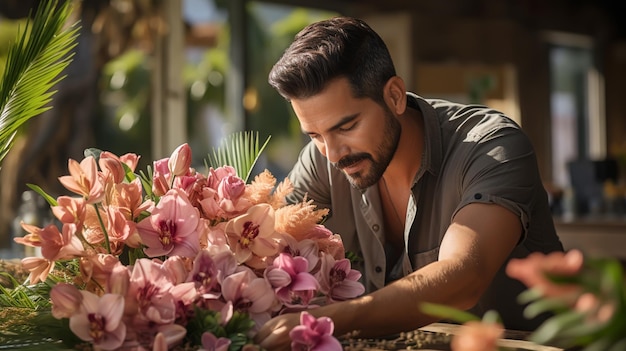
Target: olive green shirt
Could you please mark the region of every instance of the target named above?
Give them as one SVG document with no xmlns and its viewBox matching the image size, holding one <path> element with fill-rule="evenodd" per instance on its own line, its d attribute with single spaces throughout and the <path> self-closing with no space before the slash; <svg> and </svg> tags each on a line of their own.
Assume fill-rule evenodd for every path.
<svg viewBox="0 0 626 351">
<path fill-rule="evenodd" d="M 563 249 L 555 231 L 546 193 L 541 181 L 533 148 L 528 139 L 517 124 L 499 112 L 479 105 L 464 105 L 442 100 L 424 99 L 408 93 L 408 107 L 420 110 L 424 119 L 425 133 L 422 164 L 413 181 L 412 192 L 407 205 L 406 225 L 404 235 L 406 251 L 399 262 L 388 262 L 385 253 L 385 229 L 378 187 L 374 185 L 362 191 L 352 187 L 342 172 L 334 166 L 310 142 L 302 151 L 289 177 L 296 188 L 290 200 L 295 201 L 307 196 L 320 207 L 331 209 L 325 225 L 334 232 L 341 235 L 346 251 L 354 253 L 363 260 L 352 268 L 362 271 L 362 278 L 368 292 L 381 288 L 387 283 L 437 260 L 440 244 L 455 214 L 464 206 L 471 203 L 495 203 L 508 209 L 518 216 L 523 228 L 523 236 L 509 257 L 524 257 L 533 251 L 548 252 Z M 510 278 L 504 273 L 505 263 L 478 304 L 472 311 L 480 316 L 492 308 L 499 312 L 508 329 L 533 330 L 540 320 L 528 321 L 521 316 L 523 307 L 516 302 L 517 295 L 526 288 L 519 282 Z"/>
</svg>

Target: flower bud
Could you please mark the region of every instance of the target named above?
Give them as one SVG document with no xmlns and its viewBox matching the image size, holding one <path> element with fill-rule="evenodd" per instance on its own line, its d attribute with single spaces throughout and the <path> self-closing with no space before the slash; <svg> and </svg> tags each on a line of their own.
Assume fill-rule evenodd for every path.
<svg viewBox="0 0 626 351">
<path fill-rule="evenodd" d="M 175 149 L 171 155 L 168 161 L 168 167 L 172 175 L 177 176 L 185 175 L 188 171 L 191 165 L 191 150 L 190 146 L 186 142 Z"/>
</svg>

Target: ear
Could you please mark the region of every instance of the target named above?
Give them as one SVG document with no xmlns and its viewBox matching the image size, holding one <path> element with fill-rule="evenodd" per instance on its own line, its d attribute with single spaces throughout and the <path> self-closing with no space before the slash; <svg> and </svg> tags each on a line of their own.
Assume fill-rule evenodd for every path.
<svg viewBox="0 0 626 351">
<path fill-rule="evenodd" d="M 405 86 L 404 81 L 399 76 L 394 76 L 389 79 L 385 85 L 384 90 L 384 99 L 389 109 L 397 115 L 401 115 L 405 112 L 407 101 Z"/>
</svg>

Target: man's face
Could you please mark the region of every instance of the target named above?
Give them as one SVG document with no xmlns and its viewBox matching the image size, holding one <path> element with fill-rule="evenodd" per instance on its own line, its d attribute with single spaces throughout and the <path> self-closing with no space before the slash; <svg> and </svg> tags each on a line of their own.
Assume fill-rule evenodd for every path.
<svg viewBox="0 0 626 351">
<path fill-rule="evenodd" d="M 377 183 L 382 176 L 394 155 L 400 136 L 400 124 L 389 108 L 380 105 L 370 98 L 353 98 L 347 78 L 332 80 L 322 92 L 312 97 L 304 99 L 291 99 L 292 106 L 299 120 L 302 131 L 311 137 L 319 151 L 337 167 L 342 170 L 352 185 L 359 189 L 364 189 Z"/>
</svg>

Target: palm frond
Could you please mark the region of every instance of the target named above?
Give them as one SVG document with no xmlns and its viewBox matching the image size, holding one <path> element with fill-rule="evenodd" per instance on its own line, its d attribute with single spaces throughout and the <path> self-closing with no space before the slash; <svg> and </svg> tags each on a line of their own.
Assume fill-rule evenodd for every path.
<svg viewBox="0 0 626 351">
<path fill-rule="evenodd" d="M 238 176 L 247 182 L 251 172 L 260 155 L 267 145 L 271 137 L 268 137 L 261 147 L 259 143 L 259 132 L 253 133 L 249 131 L 234 133 L 226 137 L 222 142 L 222 146 L 217 149 L 213 149 L 213 154 L 208 154 L 208 166 L 215 168 L 227 165 L 234 167 Z"/>
<path fill-rule="evenodd" d="M 39 6 L 32 20 L 27 22 L 26 26 L 9 50 L 6 64 L 3 76 L 0 80 L 0 165 L 12 146 L 17 132 L 21 126 L 31 118 L 49 109 L 48 105 L 55 91 L 51 91 L 52 87 L 62 79 L 60 75 L 71 61 L 73 54 L 69 52 L 75 47 L 79 28 L 75 25 L 66 28 L 66 23 L 72 9 L 71 1 L 66 1 L 59 5 L 58 1 L 48 1 Z"/>
</svg>

